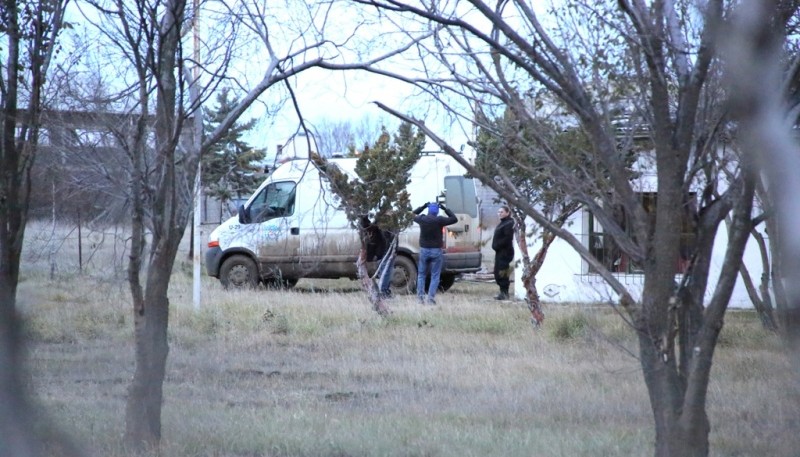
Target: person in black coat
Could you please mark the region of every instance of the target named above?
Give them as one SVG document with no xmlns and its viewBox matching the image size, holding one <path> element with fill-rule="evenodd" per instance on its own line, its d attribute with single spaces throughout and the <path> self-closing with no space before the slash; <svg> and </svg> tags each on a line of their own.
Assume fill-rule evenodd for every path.
<svg viewBox="0 0 800 457">
<path fill-rule="evenodd" d="M 492 242 L 492 248 L 495 252 L 494 271 L 493 270 L 495 280 L 500 290 L 499 294 L 494 298 L 498 300 L 507 300 L 509 297 L 510 275 L 513 270 L 511 263 L 514 258 L 514 222 L 510 214 L 510 210 L 508 206 L 501 206 L 498 210 L 498 214 L 500 221 L 494 232 Z"/>
</svg>

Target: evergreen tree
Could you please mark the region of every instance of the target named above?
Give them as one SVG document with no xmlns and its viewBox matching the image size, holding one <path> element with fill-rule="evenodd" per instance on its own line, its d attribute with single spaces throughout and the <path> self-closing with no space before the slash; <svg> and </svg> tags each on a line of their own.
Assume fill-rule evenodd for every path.
<svg viewBox="0 0 800 457">
<path fill-rule="evenodd" d="M 374 279 L 369 276 L 365 265 L 368 236 L 368 229 L 361 223 L 364 216 L 371 216 L 369 220 L 381 230 L 391 232 L 395 241 L 398 234 L 412 223 L 413 219 L 410 202 L 410 195 L 406 189 L 410 181 L 410 171 L 419 158 L 425 143 L 425 135 L 419 130 L 414 132 L 411 123 L 402 123 L 393 139 L 384 127 L 379 138 L 372 147 L 366 147 L 358 153 L 355 171 L 358 178 L 352 178 L 338 168 L 319 156 L 315 157 L 316 162 L 331 185 L 331 189 L 340 199 L 341 205 L 353 227 L 359 231 L 361 242 L 361 250 L 357 264 L 362 284 L 375 310 L 383 316 L 390 312 L 383 302 Z M 385 257 L 390 257 L 397 254 L 391 247 Z M 385 259 L 386 265 L 392 264 Z"/>
<path fill-rule="evenodd" d="M 367 147 L 357 153 L 358 158 L 355 169 L 358 179 L 351 178 L 336 167 L 331 167 L 323 158 L 317 161 L 330 181 L 333 190 L 341 200 L 341 204 L 355 228 L 363 215 L 372 215 L 372 220 L 383 229 L 397 234 L 411 224 L 413 218 L 410 213 L 410 197 L 406 189 L 410 181 L 410 171 L 419 158 L 425 143 L 425 136 L 421 131 L 414 132 L 411 124 L 403 123 L 393 139 L 384 127 L 380 136 L 372 147 Z"/>
<path fill-rule="evenodd" d="M 265 152 L 261 149 L 254 149 L 242 139 L 243 135 L 252 129 L 255 123 L 255 118 L 243 123 L 239 122 L 235 123 L 221 139 L 211 147 L 208 153 L 203 156 L 202 161 L 203 184 L 207 195 L 212 196 L 220 200 L 223 204 L 235 198 L 240 199 L 250 195 L 259 185 L 261 178 L 258 174 L 262 168 L 257 163 L 264 158 Z M 238 99 L 232 96 L 229 89 L 225 88 L 217 96 L 216 105 L 213 109 L 204 111 L 204 133 L 212 132 L 224 119 L 238 103 Z"/>
</svg>

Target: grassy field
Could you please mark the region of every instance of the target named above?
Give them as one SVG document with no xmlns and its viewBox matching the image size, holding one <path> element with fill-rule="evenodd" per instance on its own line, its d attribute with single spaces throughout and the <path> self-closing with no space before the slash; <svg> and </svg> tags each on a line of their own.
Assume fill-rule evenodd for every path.
<svg viewBox="0 0 800 457">
<path fill-rule="evenodd" d="M 392 300 L 393 316 L 382 320 L 371 309 L 354 281 L 301 281 L 293 291 L 225 292 L 213 279 L 204 277 L 202 309 L 192 309 L 190 266 L 182 262 L 176 267 L 171 292 L 170 349 L 165 386 L 162 456 L 648 456 L 653 454 L 653 422 L 631 331 L 604 306 L 546 305 L 545 327 L 534 331 L 522 302 L 495 302 L 493 284 L 458 282 L 450 292 L 437 296 L 437 307 L 419 305 L 409 296 Z M 97 257 L 97 268 L 78 270 L 66 259 L 53 266 L 53 256 L 30 254 L 54 250 L 28 248 L 18 297 L 26 325 L 30 387 L 51 418 L 95 456 L 120 456 L 127 388 L 134 370 L 131 307 L 124 277 Z M 713 456 L 797 456 L 798 396 L 778 339 L 762 330 L 752 312 L 730 313 L 716 355 L 708 401 L 712 429 L 711 442 Z M 61 259 L 73 258 L 62 245 Z"/>
</svg>

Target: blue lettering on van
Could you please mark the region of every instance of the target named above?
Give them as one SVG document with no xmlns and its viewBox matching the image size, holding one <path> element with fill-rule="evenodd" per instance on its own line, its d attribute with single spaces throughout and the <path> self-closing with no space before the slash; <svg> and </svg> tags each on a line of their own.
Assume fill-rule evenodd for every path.
<svg viewBox="0 0 800 457">
<path fill-rule="evenodd" d="M 273 240 L 277 240 L 281 235 L 282 231 L 280 225 L 276 224 L 264 225 L 264 236 L 268 239 Z"/>
</svg>

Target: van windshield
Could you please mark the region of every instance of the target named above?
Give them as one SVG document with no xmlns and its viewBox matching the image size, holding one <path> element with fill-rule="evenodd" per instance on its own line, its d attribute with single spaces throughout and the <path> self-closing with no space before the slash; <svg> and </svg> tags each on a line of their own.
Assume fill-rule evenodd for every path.
<svg viewBox="0 0 800 457">
<path fill-rule="evenodd" d="M 253 201 L 248 209 L 252 222 L 255 223 L 263 222 L 276 217 L 282 217 L 291 216 L 294 212 L 296 183 L 293 181 L 284 181 L 272 183 L 263 188 Z"/>
</svg>

